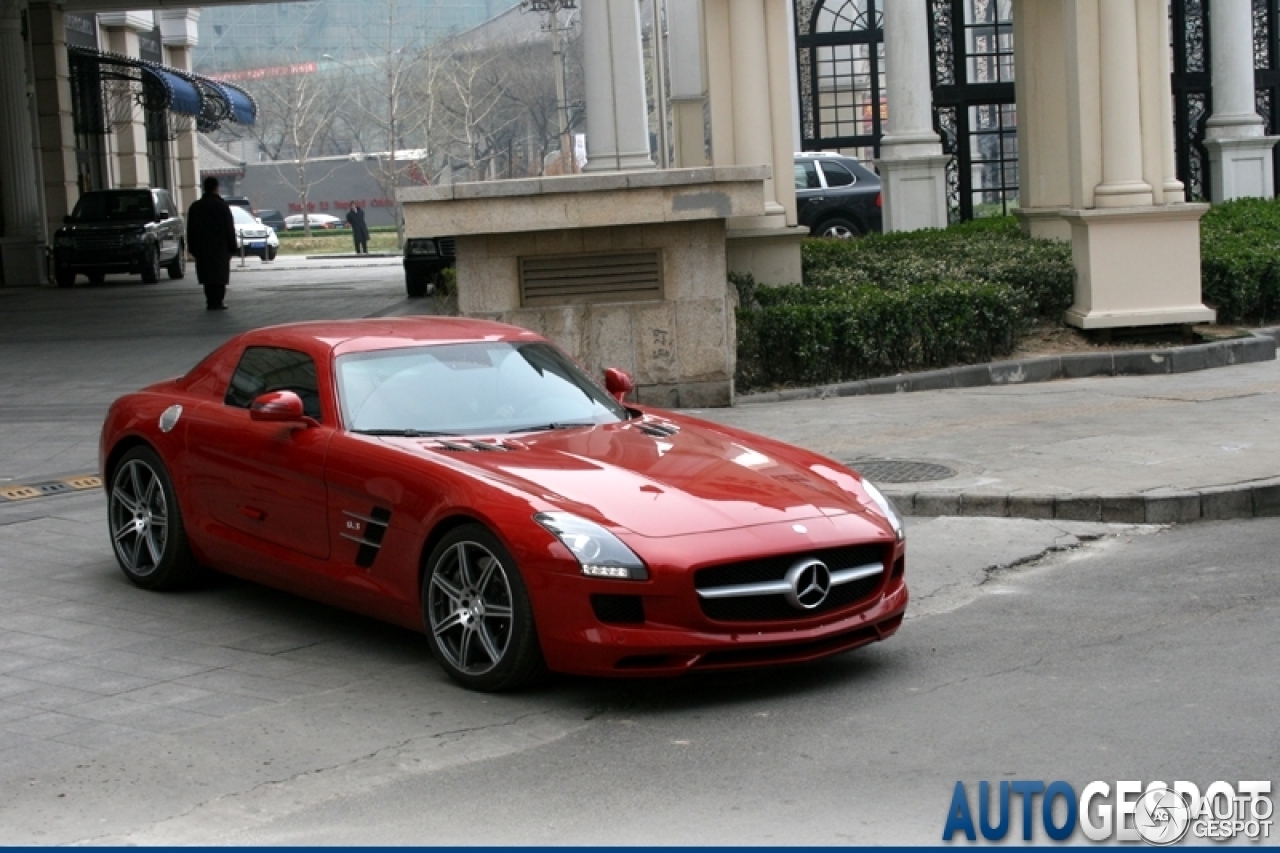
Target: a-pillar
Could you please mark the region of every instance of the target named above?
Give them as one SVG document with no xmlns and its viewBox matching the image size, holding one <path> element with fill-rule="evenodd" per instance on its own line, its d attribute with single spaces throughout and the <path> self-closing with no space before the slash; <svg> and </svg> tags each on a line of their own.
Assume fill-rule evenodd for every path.
<svg viewBox="0 0 1280 853">
<path fill-rule="evenodd" d="M 1032 235 L 1070 238 L 1076 272 L 1075 301 L 1066 314 L 1067 322 L 1085 329 L 1180 325 L 1211 321 L 1215 314 L 1200 301 L 1199 220 L 1208 206 L 1186 203 L 1182 186 L 1175 178 L 1170 113 L 1168 0 L 1015 0 L 1014 13 L 1021 180 L 1024 208 L 1018 214 Z"/>
<path fill-rule="evenodd" d="M 1274 171 L 1272 151 L 1278 137 L 1266 137 L 1264 124 L 1255 107 L 1253 35 L 1253 12 L 1251 0 L 1212 0 L 1211 67 L 1214 112 L 1206 123 L 1205 144 L 1210 156 L 1210 196 L 1214 203 L 1241 197 L 1271 198 L 1274 194 Z"/>
<path fill-rule="evenodd" d="M 668 29 L 669 33 L 670 99 L 674 137 L 675 166 L 686 168 L 704 166 L 707 162 L 705 119 L 706 90 L 703 73 L 701 8 L 699 0 L 667 0 Z"/>
<path fill-rule="evenodd" d="M 150 187 L 150 179 L 145 123 L 140 106 L 130 97 L 127 103 L 119 102 L 108 104 L 113 113 L 109 116 L 116 148 L 116 185 L 121 188 Z M 139 56 L 139 33 L 153 31 L 155 24 L 152 12 L 116 12 L 99 14 L 98 23 L 106 30 L 108 50 L 118 54 L 135 58 Z"/>
<path fill-rule="evenodd" d="M 583 4 L 581 10 L 587 129 L 587 164 L 584 171 L 614 171 L 655 168 L 649 147 L 648 119 L 639 10 L 637 0 L 592 0 Z"/>
<path fill-rule="evenodd" d="M 773 177 L 765 183 L 765 211 L 763 216 L 728 220 L 729 267 L 732 272 L 749 273 L 760 283 L 779 284 L 801 281 L 800 243 L 808 230 L 796 227 L 796 202 L 793 176 L 796 145 L 793 122 L 795 92 L 790 71 L 795 55 L 790 34 L 788 0 L 703 0 L 703 33 L 711 127 L 711 159 L 714 166 L 770 166 Z"/>
<path fill-rule="evenodd" d="M 186 71 L 191 70 L 191 49 L 198 44 L 197 25 L 200 14 L 200 9 L 159 10 L 162 41 L 167 51 L 168 64 L 175 68 Z M 185 123 L 186 129 L 176 135 L 174 148 L 176 153 L 173 190 L 176 202 L 184 212 L 199 198 L 198 146 L 197 133 L 194 121 Z"/>
<path fill-rule="evenodd" d="M 950 158 L 942 153 L 941 139 L 932 126 L 932 94 L 930 66 L 928 9 L 924 0 L 898 0 L 884 4 L 885 57 L 887 98 L 890 105 L 887 131 L 881 142 L 881 156 L 878 163 L 883 189 L 884 231 L 908 231 L 926 228 L 941 228 L 947 226 L 946 167 Z"/>
<path fill-rule="evenodd" d="M 0 234 L 0 261 L 3 265 L 0 281 L 9 286 L 42 284 L 44 280 L 44 230 L 42 226 L 30 96 L 28 87 L 26 60 L 28 52 L 23 36 L 21 0 L 0 0 L 0 202 L 3 206 L 3 230 Z"/>
</svg>

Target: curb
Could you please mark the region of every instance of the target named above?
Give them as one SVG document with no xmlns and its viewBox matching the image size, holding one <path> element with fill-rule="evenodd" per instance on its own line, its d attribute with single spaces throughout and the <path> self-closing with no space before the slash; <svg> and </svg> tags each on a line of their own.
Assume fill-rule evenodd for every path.
<svg viewBox="0 0 1280 853">
<path fill-rule="evenodd" d="M 1253 484 L 1134 495 L 1070 495 L 996 494 L 925 491 L 907 492 L 895 491 L 888 483 L 882 488 L 904 516 L 930 517 L 949 516 L 1013 518 L 1123 523 L 1167 524 L 1280 516 L 1280 477 Z"/>
<path fill-rule="evenodd" d="M 734 406 L 804 400 L 1017 384 L 1105 376 L 1165 375 L 1275 360 L 1280 326 L 1251 332 L 1251 336 L 1180 347 L 1034 357 L 979 365 L 972 365 L 828 385 L 740 395 L 734 398 Z"/>
</svg>

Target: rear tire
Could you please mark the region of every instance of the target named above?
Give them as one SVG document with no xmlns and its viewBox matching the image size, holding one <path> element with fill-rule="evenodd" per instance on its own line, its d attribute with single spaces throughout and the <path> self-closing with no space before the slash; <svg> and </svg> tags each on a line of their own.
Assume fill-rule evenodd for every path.
<svg viewBox="0 0 1280 853">
<path fill-rule="evenodd" d="M 833 239 L 846 240 L 856 238 L 864 232 L 858 225 L 846 219 L 835 218 L 827 220 L 819 226 L 817 236 Z"/>
<path fill-rule="evenodd" d="M 406 291 L 409 298 L 421 298 L 426 296 L 428 292 L 428 284 L 422 277 L 406 277 Z"/>
<path fill-rule="evenodd" d="M 433 655 L 453 680 L 470 689 L 485 692 L 510 691 L 529 685 L 546 673 L 526 588 L 513 558 L 494 534 L 481 524 L 466 524 L 448 533 L 432 552 L 423 581 L 422 600 L 424 623 Z"/>
<path fill-rule="evenodd" d="M 137 586 L 151 590 L 168 590 L 187 586 L 198 577 L 200 569 L 190 549 L 175 491 L 166 468 L 158 455 L 149 446 L 138 446 L 127 452 L 111 473 L 108 509 L 109 532 L 117 560 L 126 577 Z"/>
</svg>

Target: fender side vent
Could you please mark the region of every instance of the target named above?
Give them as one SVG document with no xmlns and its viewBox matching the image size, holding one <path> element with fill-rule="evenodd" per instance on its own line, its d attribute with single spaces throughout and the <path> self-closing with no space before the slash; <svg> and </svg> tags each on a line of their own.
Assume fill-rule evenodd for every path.
<svg viewBox="0 0 1280 853">
<path fill-rule="evenodd" d="M 344 516 L 362 523 L 362 532 L 360 536 L 342 533 L 342 537 L 357 543 L 359 547 L 355 561 L 362 569 L 371 567 L 379 552 L 391 517 L 390 511 L 376 506 L 367 517 L 348 511 L 344 511 Z"/>
</svg>

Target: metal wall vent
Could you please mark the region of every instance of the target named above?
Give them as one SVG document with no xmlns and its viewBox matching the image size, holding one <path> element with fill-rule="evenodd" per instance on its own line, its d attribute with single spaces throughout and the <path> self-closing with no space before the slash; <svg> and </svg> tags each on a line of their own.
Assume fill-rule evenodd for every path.
<svg viewBox="0 0 1280 853">
<path fill-rule="evenodd" d="M 663 283 L 661 253 L 658 249 L 619 253 L 530 257 L 520 259 L 520 283 L 522 304 L 526 306 L 557 305 L 592 302 L 658 300 L 663 297 Z"/>
</svg>

